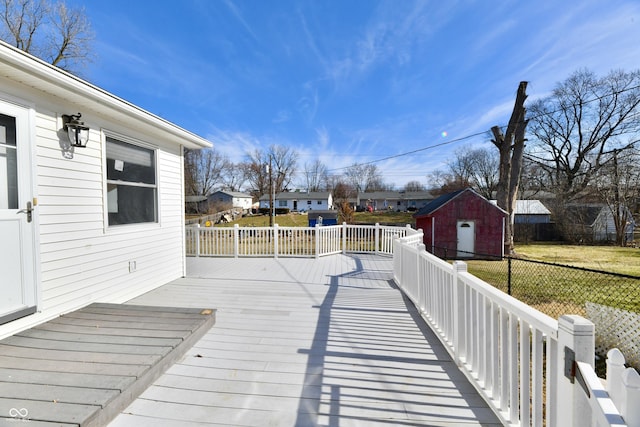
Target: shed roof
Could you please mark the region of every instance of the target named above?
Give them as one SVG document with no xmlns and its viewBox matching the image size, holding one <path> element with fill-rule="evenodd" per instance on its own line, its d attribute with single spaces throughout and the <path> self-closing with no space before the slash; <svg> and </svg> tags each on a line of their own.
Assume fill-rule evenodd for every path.
<svg viewBox="0 0 640 427">
<path fill-rule="evenodd" d="M 486 199 L 471 188 L 464 189 L 445 194 L 432 201 L 417 211 L 412 217 L 416 218 L 429 215 L 433 213 L 451 201 L 458 197 L 462 194 L 466 192 L 470 192 L 479 197 L 485 200 L 489 203 L 492 203 Z M 505 213 L 505 211 L 496 205 L 493 206 L 497 209 Z"/>
<path fill-rule="evenodd" d="M 77 110 L 83 113 L 83 117 L 90 117 L 91 113 L 145 132 L 149 135 L 155 135 L 164 139 L 189 148 L 206 148 L 212 145 L 209 141 L 98 87 L 78 77 L 4 42 L 0 40 L 0 75 L 8 79 L 22 84 L 72 104 Z"/>
<path fill-rule="evenodd" d="M 219 193 L 224 194 L 230 196 L 234 198 L 252 198 L 252 196 L 248 194 L 242 192 L 232 191 L 220 190 L 210 194 L 213 195 Z"/>
<path fill-rule="evenodd" d="M 550 215 L 551 213 L 546 207 L 543 203 L 538 200 L 516 200 L 515 215 Z M 497 206 L 497 200 L 491 200 L 491 202 Z"/>
</svg>

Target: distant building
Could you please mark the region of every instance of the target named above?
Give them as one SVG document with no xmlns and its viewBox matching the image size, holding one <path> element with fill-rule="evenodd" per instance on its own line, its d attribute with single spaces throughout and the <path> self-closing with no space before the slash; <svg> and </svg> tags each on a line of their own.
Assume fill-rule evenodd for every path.
<svg viewBox="0 0 640 427">
<path fill-rule="evenodd" d="M 333 198 L 330 192 L 299 192 L 283 192 L 275 194 L 274 205 L 276 209 L 288 209 L 292 212 L 305 212 L 311 210 L 329 210 L 333 209 Z M 260 208 L 270 208 L 270 198 L 269 193 L 261 196 L 259 200 Z"/>
<path fill-rule="evenodd" d="M 541 201 L 537 200 L 517 200 L 514 215 L 514 224 L 534 224 L 547 223 L 551 222 L 551 213 Z M 491 203 L 498 205 L 496 200 L 491 200 Z"/>
<path fill-rule="evenodd" d="M 427 191 L 414 192 L 396 191 L 380 191 L 376 192 L 364 192 L 358 193 L 358 200 L 357 205 L 360 210 L 380 210 L 409 211 L 416 211 L 436 198 L 433 194 Z"/>
<path fill-rule="evenodd" d="M 240 210 L 243 212 L 249 212 L 252 207 L 252 196 L 246 193 L 220 190 L 213 193 L 208 196 L 185 196 L 186 211 L 190 213 L 213 213 L 231 209 Z"/>
<path fill-rule="evenodd" d="M 438 256 L 446 258 L 473 258 L 502 257 L 504 253 L 504 244 L 505 222 L 508 216 L 505 211 L 469 188 L 440 196 L 422 208 L 413 215 L 416 220 L 416 228 L 423 230 L 424 234 L 423 240 L 427 250 Z"/>
<path fill-rule="evenodd" d="M 570 219 L 569 224 L 565 233 L 569 234 L 569 239 L 575 241 L 612 242 L 616 242 L 616 232 L 614 216 L 609 206 L 602 204 L 577 204 L 567 207 L 567 215 Z M 624 243 L 634 241 L 633 233 L 636 225 L 630 210 L 626 207 L 621 207 L 622 212 L 627 219 L 625 223 L 624 238 Z"/>
<path fill-rule="evenodd" d="M 236 209 L 240 209 L 244 212 L 248 212 L 252 206 L 252 196 L 246 193 L 231 191 L 216 191 L 207 197 L 208 206 L 215 206 L 226 207 Z"/>
</svg>

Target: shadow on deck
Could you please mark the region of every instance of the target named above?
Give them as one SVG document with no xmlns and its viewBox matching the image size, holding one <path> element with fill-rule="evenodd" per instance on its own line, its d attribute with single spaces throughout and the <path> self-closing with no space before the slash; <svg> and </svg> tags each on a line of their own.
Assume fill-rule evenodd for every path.
<svg viewBox="0 0 640 427">
<path fill-rule="evenodd" d="M 453 362 L 437 338 L 425 323 L 410 300 L 402 295 L 392 280 L 380 276 L 380 272 L 366 271 L 360 258 L 353 257 L 357 267 L 354 271 L 332 277 L 325 299 L 319 307 L 318 324 L 311 349 L 299 351 L 309 356 L 302 395 L 306 397 L 299 407 L 295 426 L 394 425 L 501 425 Z M 369 287 L 371 278 L 378 281 L 386 281 L 388 286 L 373 288 Z M 389 289 L 395 294 L 391 299 Z"/>
<path fill-rule="evenodd" d="M 319 259 L 190 259 L 190 276 L 137 299 L 133 303 L 190 305 L 199 303 L 213 304 L 218 310 L 216 324 L 189 352 L 113 422 L 109 427 L 158 426 L 193 427 L 207 425 L 259 426 L 443 426 L 502 425 L 454 363 L 415 309 L 392 282 L 392 258 L 372 255 L 337 255 Z"/>
<path fill-rule="evenodd" d="M 123 305 L 93 305 L 9 338 L 0 342 L 0 425 L 28 420 L 37 427 L 80 425 L 119 427 L 290 426 L 493 426 L 502 425 L 455 364 L 409 300 L 397 289 L 392 279 L 392 258 L 373 255 L 338 255 L 316 259 L 280 258 L 208 259 L 188 258 L 189 276 L 160 287 Z M 215 323 L 212 315 L 202 317 L 200 307 L 215 307 Z"/>
</svg>

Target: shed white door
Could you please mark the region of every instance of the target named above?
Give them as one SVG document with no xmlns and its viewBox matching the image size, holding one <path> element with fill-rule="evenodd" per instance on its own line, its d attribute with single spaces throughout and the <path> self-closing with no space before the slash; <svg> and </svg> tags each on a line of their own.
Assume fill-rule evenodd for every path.
<svg viewBox="0 0 640 427">
<path fill-rule="evenodd" d="M 475 251 L 475 223 L 472 221 L 457 221 L 457 257 L 472 257 Z"/>
<path fill-rule="evenodd" d="M 34 312 L 36 304 L 36 287 L 34 269 L 34 259 L 35 251 L 33 212 L 27 212 L 32 209 L 31 148 L 29 129 L 29 113 L 26 109 L 0 101 L 0 296 L 0 325 Z"/>
</svg>

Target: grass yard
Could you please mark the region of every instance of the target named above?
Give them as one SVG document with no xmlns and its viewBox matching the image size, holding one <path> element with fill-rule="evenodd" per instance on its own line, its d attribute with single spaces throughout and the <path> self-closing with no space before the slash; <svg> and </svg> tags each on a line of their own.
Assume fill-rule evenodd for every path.
<svg viewBox="0 0 640 427">
<path fill-rule="evenodd" d="M 521 245 L 516 246 L 516 253 L 522 258 L 581 267 L 637 276 L 640 276 L 640 249 L 627 247 L 603 246 L 581 246 L 546 244 L 536 244 L 534 245 Z"/>
<path fill-rule="evenodd" d="M 528 262 L 514 258 L 511 264 L 511 295 L 555 318 L 563 314 L 577 314 L 586 316 L 585 304 L 587 301 L 640 313 L 640 279 L 636 279 Z M 516 250 L 519 257 L 523 259 L 541 261 L 640 277 L 640 249 L 596 246 L 544 245 L 517 245 Z M 508 274 L 508 262 L 504 261 L 468 261 L 468 271 L 507 293 Z"/>
</svg>

